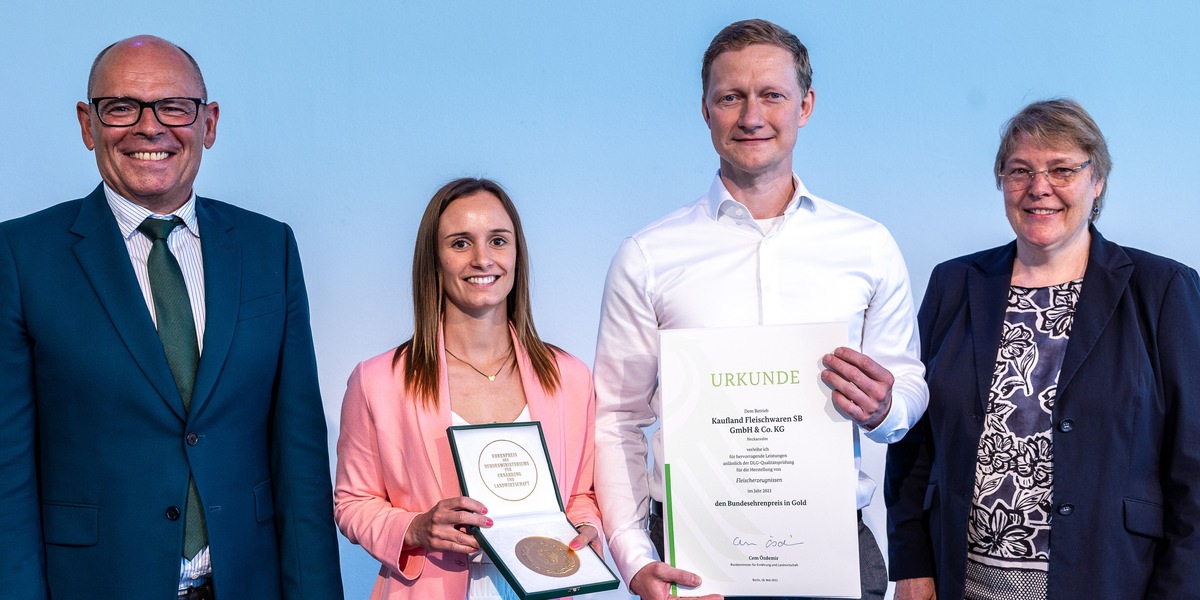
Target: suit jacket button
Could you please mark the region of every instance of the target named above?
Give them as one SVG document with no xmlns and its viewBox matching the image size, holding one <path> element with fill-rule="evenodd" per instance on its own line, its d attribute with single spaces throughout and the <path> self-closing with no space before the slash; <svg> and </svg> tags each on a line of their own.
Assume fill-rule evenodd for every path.
<svg viewBox="0 0 1200 600">
<path fill-rule="evenodd" d="M 166 518 L 171 521 L 175 521 L 179 519 L 181 513 L 179 508 L 175 506 L 170 506 L 166 509 L 165 514 Z"/>
<path fill-rule="evenodd" d="M 194 432 L 189 432 L 185 438 L 188 445 L 192 446 L 196 446 L 199 441 L 199 436 Z"/>
<path fill-rule="evenodd" d="M 1071 432 L 1073 429 L 1073 420 L 1069 419 L 1063 419 L 1059 424 L 1059 430 L 1064 433 Z"/>
<path fill-rule="evenodd" d="M 1064 503 L 1059 506 L 1057 510 L 1058 514 L 1065 516 L 1071 515 L 1074 510 L 1073 504 L 1068 503 Z"/>
</svg>

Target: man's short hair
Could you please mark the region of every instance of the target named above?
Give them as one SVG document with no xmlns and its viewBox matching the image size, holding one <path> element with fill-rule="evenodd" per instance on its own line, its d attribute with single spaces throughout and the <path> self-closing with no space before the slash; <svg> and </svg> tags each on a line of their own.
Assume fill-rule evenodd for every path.
<svg viewBox="0 0 1200 600">
<path fill-rule="evenodd" d="M 101 50 L 92 62 L 87 83 L 86 97 L 90 100 L 97 71 L 99 64 L 105 55 L 112 49 L 119 44 L 126 41 L 126 38 L 113 43 Z M 166 41 L 180 51 L 188 60 L 194 69 L 196 77 L 201 89 L 201 99 L 206 102 L 207 100 L 207 88 L 200 68 L 197 62 L 191 54 L 181 47 L 171 42 Z"/>
<path fill-rule="evenodd" d="M 759 18 L 735 22 L 725 27 L 714 37 L 704 54 L 701 73 L 703 94 L 707 95 L 712 65 L 717 56 L 727 51 L 737 51 L 754 44 L 765 44 L 777 46 L 791 53 L 794 59 L 798 81 L 800 85 L 802 94 L 806 94 L 811 86 L 812 72 L 807 49 L 793 33 L 771 22 Z"/>
</svg>

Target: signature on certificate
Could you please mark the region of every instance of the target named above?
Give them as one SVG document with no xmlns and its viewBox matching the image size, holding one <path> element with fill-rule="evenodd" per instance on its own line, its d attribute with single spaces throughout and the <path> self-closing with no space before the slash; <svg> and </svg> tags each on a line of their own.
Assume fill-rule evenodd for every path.
<svg viewBox="0 0 1200 600">
<path fill-rule="evenodd" d="M 734 537 L 731 542 L 734 547 L 762 547 L 768 549 L 781 548 L 785 548 L 803 545 L 804 541 L 796 540 L 794 536 L 789 534 L 786 538 L 777 537 L 769 534 L 765 539 L 756 539 L 747 537 L 739 536 Z"/>
</svg>

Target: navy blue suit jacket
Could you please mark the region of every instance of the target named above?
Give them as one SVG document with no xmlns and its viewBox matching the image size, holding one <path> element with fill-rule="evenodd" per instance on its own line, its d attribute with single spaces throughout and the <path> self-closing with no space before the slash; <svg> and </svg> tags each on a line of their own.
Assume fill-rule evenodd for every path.
<svg viewBox="0 0 1200 600">
<path fill-rule="evenodd" d="M 1174 261 L 1110 243 L 1093 228 L 1090 254 L 1059 379 L 1053 414 L 1054 479 L 1048 586 L 1050 599 L 1200 598 L 1200 354 L 1200 283 L 1194 270 Z M 936 577 L 938 597 L 962 599 L 967 551 L 967 522 L 971 508 L 977 453 L 1001 333 L 1016 247 L 1012 244 L 945 262 L 934 269 L 919 315 L 923 356 L 931 395 L 927 415 L 902 441 L 889 447 L 885 492 L 889 510 L 889 549 L 892 578 Z"/>
<path fill-rule="evenodd" d="M 326 432 L 309 323 L 307 299 L 296 244 L 287 225 L 215 200 L 196 198 L 205 275 L 206 330 L 190 411 L 185 411 L 113 215 L 99 186 L 90 196 L 0 224 L 0 595 L 9 598 L 173 598 L 177 590 L 185 498 L 191 474 L 205 506 L 215 585 L 219 598 L 342 598 L 332 507 Z"/>
</svg>

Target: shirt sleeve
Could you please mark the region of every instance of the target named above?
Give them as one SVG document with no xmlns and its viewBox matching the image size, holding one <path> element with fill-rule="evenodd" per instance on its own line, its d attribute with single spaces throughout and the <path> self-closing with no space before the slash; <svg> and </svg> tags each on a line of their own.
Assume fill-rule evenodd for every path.
<svg viewBox="0 0 1200 600">
<path fill-rule="evenodd" d="M 885 229 L 876 247 L 876 259 L 881 275 L 870 303 L 865 313 L 862 335 L 862 352 L 890 371 L 895 380 L 892 391 L 892 404 L 888 415 L 880 425 L 870 430 L 863 429 L 866 436 L 879 443 L 891 443 L 901 439 L 925 412 L 929 400 L 928 388 L 924 378 L 924 367 L 919 358 L 919 333 L 907 267 L 897 245 L 891 236 Z"/>
<path fill-rule="evenodd" d="M 598 336 L 594 375 L 597 399 L 596 418 L 596 488 L 606 536 L 614 561 L 626 583 L 642 568 L 657 559 L 645 525 L 650 499 L 647 465 L 648 444 L 643 429 L 658 420 L 657 407 L 652 404 L 658 384 L 658 321 L 649 293 L 648 264 L 636 241 L 631 238 L 625 240 L 612 261 L 605 285 Z"/>
</svg>

